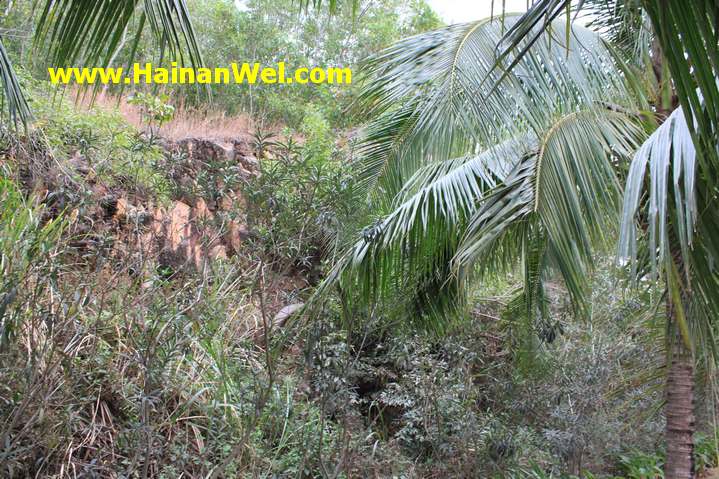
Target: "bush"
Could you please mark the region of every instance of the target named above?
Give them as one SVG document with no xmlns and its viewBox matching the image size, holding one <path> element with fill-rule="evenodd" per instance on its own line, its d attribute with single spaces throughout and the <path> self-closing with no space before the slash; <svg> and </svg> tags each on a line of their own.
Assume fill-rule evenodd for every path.
<svg viewBox="0 0 719 479">
<path fill-rule="evenodd" d="M 627 479 L 657 479 L 664 478 L 663 465 L 664 460 L 659 454 L 647 454 L 639 452 L 634 452 L 629 455 L 623 455 L 619 456 L 620 470 Z"/>
<path fill-rule="evenodd" d="M 267 259 L 277 270 L 293 273 L 301 272 L 313 282 L 319 281 L 322 261 L 331 248 L 344 219 L 350 217 L 356 204 L 351 187 L 348 169 L 341 159 L 340 153 L 333 150 L 330 133 L 325 122 L 316 114 L 307 125 L 307 137 L 304 145 L 297 144 L 289 134 L 286 143 L 272 142 L 260 134 L 256 135 L 257 154 L 266 158 L 260 160 L 260 176 L 245 184 L 243 190 L 247 200 L 249 225 Z"/>
</svg>

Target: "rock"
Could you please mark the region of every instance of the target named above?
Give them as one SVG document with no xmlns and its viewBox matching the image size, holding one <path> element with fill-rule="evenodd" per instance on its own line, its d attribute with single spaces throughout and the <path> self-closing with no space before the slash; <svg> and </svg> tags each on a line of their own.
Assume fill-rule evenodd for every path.
<svg viewBox="0 0 719 479">
<path fill-rule="evenodd" d="M 196 219 L 202 219 L 200 220 L 208 219 L 212 219 L 214 215 L 212 213 L 207 203 L 204 199 L 200 198 L 196 201 L 195 205 L 193 217 Z"/>
<path fill-rule="evenodd" d="M 235 158 L 239 158 L 248 156 L 252 155 L 252 149 L 248 143 L 244 140 L 237 140 L 237 139 L 232 142 L 233 146 L 233 150 L 235 154 Z"/>
<path fill-rule="evenodd" d="M 703 472 L 699 477 L 702 479 L 719 479 L 719 468 L 713 468 L 703 471 Z"/>
<path fill-rule="evenodd" d="M 135 208 L 131 213 L 129 217 L 130 221 L 134 224 L 138 226 L 146 226 L 150 225 L 153 219 L 153 215 L 149 212 L 143 208 Z"/>
<path fill-rule="evenodd" d="M 130 206 L 126 198 L 118 198 L 115 203 L 115 211 L 114 218 L 120 221 L 126 220 L 130 209 Z"/>
<path fill-rule="evenodd" d="M 218 204 L 218 206 L 221 210 L 230 214 L 233 219 L 241 223 L 246 222 L 248 205 L 246 198 L 240 192 L 233 192 L 228 195 L 224 196 Z"/>
<path fill-rule="evenodd" d="M 176 147 L 179 151 L 184 152 L 188 160 L 191 165 L 199 161 L 198 165 L 213 163 L 236 162 L 240 167 L 240 172 L 243 176 L 248 177 L 252 175 L 257 175 L 259 170 L 259 162 L 254 156 L 248 144 L 241 140 L 235 140 L 230 143 L 216 141 L 207 139 L 193 138 L 187 138 L 177 142 Z"/>
<path fill-rule="evenodd" d="M 134 206 L 125 198 L 114 199 L 110 194 L 100 201 L 100 205 L 103 210 L 106 219 L 110 214 L 117 222 L 125 223 L 129 223 L 136 226 L 147 226 L 151 224 L 153 220 L 153 214 L 142 206 Z"/>
<path fill-rule="evenodd" d="M 111 194 L 107 194 L 100 199 L 99 204 L 102 210 L 103 214 L 103 218 L 107 220 L 110 219 L 116 215 L 118 211 L 118 205 L 119 201 L 117 197 Z"/>
<path fill-rule="evenodd" d="M 227 250 L 226 246 L 219 244 L 211 248 L 209 254 L 210 259 L 216 260 L 217 259 L 224 260 L 228 260 Z"/>
<path fill-rule="evenodd" d="M 238 185 L 226 186 L 221 177 L 214 179 L 218 192 L 201 196 L 205 190 L 196 188 L 202 171 L 212 172 L 221 167 L 230 167 L 248 180 L 259 174 L 259 163 L 246 139 L 216 139 L 190 138 L 175 141 L 163 141 L 162 146 L 169 162 L 167 173 L 176 184 L 172 203 L 164 207 L 155 204 L 151 198 L 139 193 L 122 192 L 122 184 L 111 189 L 100 182 L 94 186 L 94 196 L 97 206 L 93 214 L 100 220 L 110 220 L 120 243 L 127 243 L 157 259 L 158 272 L 169 279 L 186 267 L 202 268 L 207 261 L 228 258 L 242 252 L 251 233 L 247 226 L 247 201 Z M 77 154 L 69 166 L 77 171 L 88 165 L 84 157 Z"/>
<path fill-rule="evenodd" d="M 173 251 L 177 251 L 183 243 L 186 240 L 190 238 L 192 234 L 190 224 L 190 216 L 191 208 L 186 204 L 178 201 L 174 203 L 173 209 L 169 212 L 169 225 L 167 231 L 167 237 L 169 249 Z"/>
<path fill-rule="evenodd" d="M 241 250 L 242 244 L 249 236 L 249 231 L 245 225 L 233 221 L 228 224 L 228 231 L 224 238 L 225 242 L 231 250 L 231 254 L 238 254 Z"/>
<path fill-rule="evenodd" d="M 186 153 L 189 160 L 199 160 L 203 162 L 218 162 L 233 161 L 235 157 L 235 152 L 234 145 L 225 145 L 208 139 L 190 138 L 178 141 L 178 148 Z"/>
<path fill-rule="evenodd" d="M 296 304 L 291 304 L 284 307 L 277 313 L 273 319 L 273 327 L 283 327 L 288 319 L 295 313 L 302 309 L 306 305 L 303 303 L 294 303 Z"/>
<path fill-rule="evenodd" d="M 259 172 L 259 161 L 253 156 L 237 156 L 237 161 L 243 168 L 249 172 L 254 174 Z"/>
</svg>

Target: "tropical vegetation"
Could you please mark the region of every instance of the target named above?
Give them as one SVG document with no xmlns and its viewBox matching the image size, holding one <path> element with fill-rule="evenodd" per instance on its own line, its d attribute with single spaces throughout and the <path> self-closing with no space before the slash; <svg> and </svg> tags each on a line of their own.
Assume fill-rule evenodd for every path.
<svg viewBox="0 0 719 479">
<path fill-rule="evenodd" d="M 0 24 L 0 67 L 4 118 L 0 140 L 0 368 L 5 380 L 0 392 L 0 468 L 6 477 L 574 477 L 679 478 L 714 477 L 719 457 L 716 422 L 719 217 L 714 207 L 719 167 L 719 9 L 709 0 L 533 0 L 524 13 L 507 13 L 502 2 L 492 2 L 490 17 L 445 27 L 426 2 L 306 2 L 156 1 L 9 1 Z M 108 66 L 146 59 L 190 65 L 223 65 L 239 56 L 248 61 L 353 65 L 363 80 L 354 86 L 218 86 L 208 91 L 169 85 L 164 91 L 126 91 L 122 86 L 73 91 L 50 87 L 42 72 L 48 64 Z M 223 132 L 199 133 L 191 120 L 212 118 L 235 118 Z"/>
</svg>

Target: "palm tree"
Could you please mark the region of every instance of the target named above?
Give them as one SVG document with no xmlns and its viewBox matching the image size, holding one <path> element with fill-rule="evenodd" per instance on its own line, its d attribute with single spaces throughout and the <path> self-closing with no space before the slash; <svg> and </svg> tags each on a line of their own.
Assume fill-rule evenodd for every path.
<svg viewBox="0 0 719 479">
<path fill-rule="evenodd" d="M 561 44 L 551 35 L 542 35 L 509 71 L 495 68 L 495 51 L 505 32 L 520 19 L 510 15 L 441 29 L 404 40 L 368 61 L 370 80 L 360 97 L 360 107 L 372 118 L 360 147 L 359 182 L 366 190 L 370 201 L 382 214 L 331 270 L 326 286 L 336 281 L 350 282 L 368 301 L 401 289 L 419 292 L 410 300 L 440 313 L 453 306 L 470 278 L 512 267 L 520 255 L 527 280 L 517 299 L 529 317 L 544 314 L 542 282 L 550 269 L 559 270 L 577 310 L 586 309 L 584 276 L 592 261 L 591 245 L 603 241 L 608 225 L 617 218 L 622 197 L 613 164 L 628 159 L 644 137 L 636 103 L 625 86 L 623 76 L 610 50 L 597 35 L 578 25 L 571 29 L 568 43 Z"/>
<path fill-rule="evenodd" d="M 651 61 L 666 90 L 676 94 L 679 105 L 636 154 L 629 173 L 623 210 L 620 255 L 636 262 L 636 242 L 634 227 L 637 216 L 649 237 L 648 254 L 653 276 L 665 283 L 667 291 L 666 311 L 669 352 L 666 388 L 666 429 L 667 457 L 665 475 L 669 479 L 693 477 L 693 434 L 695 430 L 693 404 L 696 343 L 708 337 L 711 355 L 707 358 L 714 367 L 713 318 L 719 310 L 719 285 L 715 265 L 719 252 L 717 236 L 718 216 L 711 203 L 716 199 L 719 159 L 719 36 L 718 24 L 719 12 L 716 2 L 697 0 L 685 2 L 669 2 L 658 0 L 624 0 L 607 3 L 609 24 L 632 36 L 643 30 L 652 30 L 654 38 Z M 525 30 L 534 27 L 544 19 L 557 18 L 571 6 L 570 0 L 540 0 L 505 38 L 510 45 L 507 52 L 519 45 Z M 658 105 L 654 108 L 660 116 L 670 105 Z M 643 18 L 648 18 L 649 28 L 645 28 Z"/>
<path fill-rule="evenodd" d="M 541 0 L 520 18 L 507 16 L 443 29 L 404 40 L 369 61 L 370 82 L 361 96 L 361 106 L 375 118 L 366 129 L 360 174 L 371 201 L 383 214 L 339 260 L 326 282 L 360 291 L 365 302 L 386 298 L 399 291 L 413 291 L 410 305 L 439 314 L 456 304 L 469 279 L 505 269 L 520 258 L 524 273 L 524 287 L 512 304 L 530 322 L 545 318 L 543 280 L 551 268 L 558 271 L 578 312 L 586 313 L 584 272 L 591 264 L 591 246 L 604 240 L 602 232 L 622 218 L 620 255 L 639 265 L 635 227 L 638 218 L 648 244 L 645 256 L 657 281 L 665 286 L 668 349 L 666 425 L 667 456 L 666 478 L 692 478 L 694 364 L 697 342 L 705 338 L 712 354 L 712 315 L 719 311 L 717 275 L 714 266 L 719 253 L 717 209 L 710 206 L 716 195 L 717 147 L 717 76 L 719 56 L 715 29 L 717 10 L 710 2 L 693 1 L 694 11 L 676 2 L 647 1 L 585 2 L 612 12 L 604 17 L 613 39 L 627 41 L 632 47 L 645 46 L 653 27 L 657 40 L 650 58 L 662 72 L 665 57 L 673 82 L 664 77 L 664 89 L 676 88 L 681 106 L 665 120 L 658 101 L 653 106 L 632 79 L 634 72 L 596 37 L 571 23 L 569 0 Z M 632 156 L 622 212 L 617 208 L 620 192 L 617 167 Z M 646 132 L 663 122 L 640 148 Z M 649 49 L 633 49 L 646 59 Z M 557 31 L 566 31 L 563 42 L 557 39 Z M 567 23 L 558 19 L 566 11 Z"/>
<path fill-rule="evenodd" d="M 182 64 L 201 65 L 202 60 L 190 19 L 185 0 L 132 0 L 110 1 L 82 0 L 45 0 L 39 3 L 39 18 L 35 36 L 36 47 L 42 46 L 47 49 L 48 63 L 56 67 L 75 66 L 80 62 L 90 66 L 109 66 L 127 31 L 135 31 L 129 61 L 133 60 L 140 37 L 148 23 L 159 49 Z M 17 127 L 20 122 L 24 124 L 30 119 L 31 112 L 11 62 L 0 38 L 0 82 L 2 86 L 4 114 Z"/>
</svg>

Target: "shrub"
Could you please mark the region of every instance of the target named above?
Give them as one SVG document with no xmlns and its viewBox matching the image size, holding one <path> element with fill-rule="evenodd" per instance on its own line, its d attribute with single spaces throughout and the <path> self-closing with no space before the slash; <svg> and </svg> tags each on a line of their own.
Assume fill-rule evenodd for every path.
<svg viewBox="0 0 719 479">
<path fill-rule="evenodd" d="M 348 170 L 339 158 L 335 157 L 324 122 L 318 121 L 317 129 L 312 131 L 303 147 L 290 139 L 285 143 L 275 143 L 268 145 L 264 139 L 262 149 L 269 147 L 272 151 L 271 155 L 260 161 L 260 176 L 245 184 L 243 190 L 247 200 L 249 225 L 266 257 L 279 271 L 301 272 L 313 282 L 318 281 L 322 259 L 330 250 L 336 234 L 340 230 L 343 219 L 351 216 L 355 204 Z"/>
<path fill-rule="evenodd" d="M 657 454 L 649 454 L 638 452 L 633 452 L 632 454 L 619 456 L 620 469 L 627 479 L 657 479 L 664 478 L 663 465 L 663 457 Z"/>
</svg>

